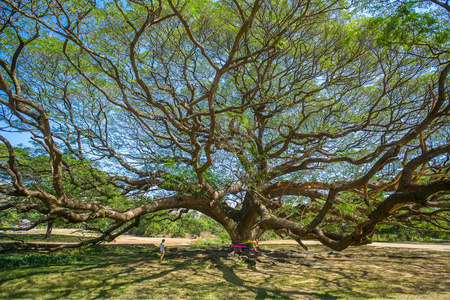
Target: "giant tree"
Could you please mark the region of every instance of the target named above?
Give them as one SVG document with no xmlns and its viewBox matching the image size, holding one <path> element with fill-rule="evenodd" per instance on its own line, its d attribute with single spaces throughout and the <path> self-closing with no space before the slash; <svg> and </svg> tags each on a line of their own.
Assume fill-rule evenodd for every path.
<svg viewBox="0 0 450 300">
<path fill-rule="evenodd" d="M 422 231 L 448 231 L 450 182 L 449 93 L 448 8 L 444 2 L 434 1 L 437 5 L 424 8 L 413 3 L 398 4 L 390 0 L 391 14 L 367 13 L 359 3 L 308 0 L 202 1 L 148 0 L 112 1 L 1 0 L 0 101 L 4 130 L 29 133 L 33 142 L 32 159 L 17 154 L 10 141 L 1 136 L 1 210 L 34 211 L 43 215 L 39 223 L 57 220 L 71 224 L 82 223 L 102 231 L 103 235 L 92 243 L 117 236 L 137 225 L 142 217 L 169 210 L 182 214 L 188 210 L 196 210 L 220 223 L 234 240 L 256 240 L 267 230 L 292 237 L 300 243 L 302 238 L 313 238 L 336 250 L 369 243 L 379 224 L 395 224 Z M 39 158 L 42 164 L 29 163 Z"/>
</svg>

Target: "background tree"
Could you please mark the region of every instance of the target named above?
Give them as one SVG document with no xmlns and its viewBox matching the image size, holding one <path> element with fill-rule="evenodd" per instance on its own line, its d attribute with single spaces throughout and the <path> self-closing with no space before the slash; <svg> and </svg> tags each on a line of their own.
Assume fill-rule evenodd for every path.
<svg viewBox="0 0 450 300">
<path fill-rule="evenodd" d="M 83 223 L 104 233 L 92 243 L 119 235 L 138 225 L 142 216 L 168 210 L 196 210 L 222 224 L 233 240 L 255 240 L 268 230 L 289 236 L 301 243 L 301 238 L 313 238 L 336 250 L 367 243 L 379 224 L 398 224 L 417 230 L 449 232 L 449 95 L 448 8 L 444 2 L 424 8 L 414 2 L 403 4 L 389 2 L 393 13 L 368 16 L 367 10 L 347 1 L 171 1 L 38 1 L 2 1 L 0 99 L 6 129 L 30 133 L 34 149 L 45 161 L 39 165 L 29 164 L 26 157 L 20 158 L 8 140 L 2 136 L 2 181 L 0 191 L 5 197 L 0 210 L 35 211 L 42 215 L 41 223 L 55 217 L 68 223 Z"/>
</svg>

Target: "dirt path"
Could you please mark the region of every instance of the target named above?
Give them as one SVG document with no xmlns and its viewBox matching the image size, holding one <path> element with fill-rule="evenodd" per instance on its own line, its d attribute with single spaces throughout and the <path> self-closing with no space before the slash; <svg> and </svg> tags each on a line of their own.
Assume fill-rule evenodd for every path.
<svg viewBox="0 0 450 300">
<path fill-rule="evenodd" d="M 158 246 L 161 242 L 162 238 L 144 237 L 128 235 L 121 235 L 112 242 L 110 243 L 119 245 L 122 244 L 151 245 Z M 98 234 L 88 233 L 82 230 L 76 229 L 53 229 L 52 234 L 55 235 L 65 235 L 69 236 L 90 237 L 94 237 Z M 165 238 L 165 246 L 190 245 L 195 244 L 197 239 L 181 238 Z M 45 234 L 47 230 L 41 230 L 37 229 L 39 230 L 21 231 L 13 232 L 16 234 Z"/>
<path fill-rule="evenodd" d="M 450 244 L 421 243 L 417 242 L 374 242 L 364 247 L 372 247 L 395 248 L 403 248 L 419 250 L 428 251 L 441 251 L 450 252 Z M 293 245 L 297 243 L 292 240 L 272 240 L 270 241 L 259 242 L 262 244 L 291 244 Z M 318 241 L 311 240 L 307 240 L 302 242 L 307 245 L 319 244 Z"/>
<path fill-rule="evenodd" d="M 401 242 L 403 243 L 395 242 L 374 242 L 371 244 L 367 246 L 371 247 L 375 247 L 394 248 L 403 248 L 420 250 L 427 251 L 441 251 L 450 252 L 450 244 L 444 244 L 422 243 L 415 243 Z"/>
<path fill-rule="evenodd" d="M 365 247 L 403 248 L 428 251 L 441 251 L 450 252 L 450 244 L 421 243 L 395 242 L 375 242 Z M 127 235 L 122 235 L 113 242 L 115 244 L 128 244 L 151 245 L 158 246 L 161 242 L 162 238 L 143 237 Z M 182 238 L 165 238 L 165 242 L 166 246 L 190 245 L 194 244 L 198 239 Z M 94 236 L 91 234 L 87 234 L 82 231 L 74 229 L 54 229 L 52 234 L 59 235 L 86 236 Z M 269 241 L 264 241 L 260 242 L 261 245 L 268 244 L 291 244 L 295 246 L 296 242 L 292 240 L 271 240 Z M 45 234 L 45 230 L 34 230 L 26 232 L 17 232 L 15 233 L 33 234 L 31 233 L 41 234 Z M 312 240 L 306 240 L 304 244 L 309 245 L 320 244 L 316 241 Z"/>
</svg>

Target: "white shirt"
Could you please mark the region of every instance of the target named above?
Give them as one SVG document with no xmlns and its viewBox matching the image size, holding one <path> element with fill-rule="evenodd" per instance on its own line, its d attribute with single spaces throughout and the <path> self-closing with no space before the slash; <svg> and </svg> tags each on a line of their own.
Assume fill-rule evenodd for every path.
<svg viewBox="0 0 450 300">
<path fill-rule="evenodd" d="M 161 253 L 163 250 L 164 252 L 164 243 L 161 243 L 160 248 Z"/>
</svg>

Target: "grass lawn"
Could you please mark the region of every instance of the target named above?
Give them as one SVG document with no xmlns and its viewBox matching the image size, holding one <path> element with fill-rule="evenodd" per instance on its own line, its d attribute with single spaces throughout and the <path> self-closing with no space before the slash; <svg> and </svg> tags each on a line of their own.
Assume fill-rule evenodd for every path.
<svg viewBox="0 0 450 300">
<path fill-rule="evenodd" d="M 323 246 L 315 245 L 310 247 L 309 256 L 292 263 L 273 261 L 253 263 L 234 257 L 223 257 L 219 260 L 207 259 L 212 250 L 218 252 L 220 247 L 196 246 L 181 246 L 176 249 L 168 249 L 167 258 L 161 266 L 158 262 L 158 254 L 155 249 L 142 246 L 101 246 L 85 249 L 66 250 L 48 255 L 36 254 L 28 255 L 29 261 L 19 259 L 24 255 L 14 254 L 0 255 L 2 266 L 0 270 L 0 299 L 82 299 L 105 298 L 130 299 L 346 299 L 388 298 L 399 299 L 450 299 L 450 252 L 431 252 L 401 249 L 385 249 L 369 247 L 352 248 L 340 253 L 331 252 Z M 300 247 L 291 245 L 267 245 L 266 248 L 295 250 L 299 253 L 305 253 Z M 6 265 L 14 259 L 21 261 L 20 265 Z"/>
</svg>

